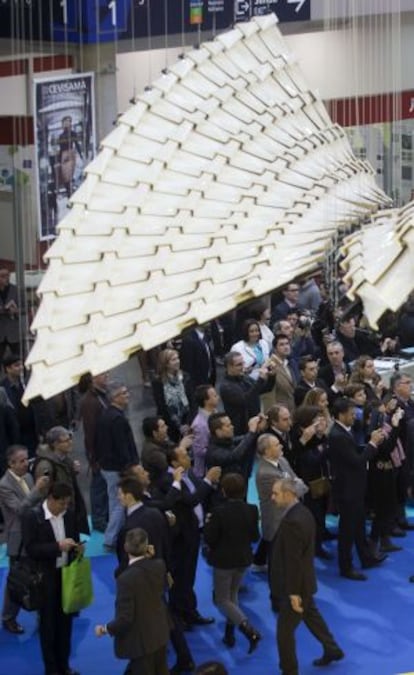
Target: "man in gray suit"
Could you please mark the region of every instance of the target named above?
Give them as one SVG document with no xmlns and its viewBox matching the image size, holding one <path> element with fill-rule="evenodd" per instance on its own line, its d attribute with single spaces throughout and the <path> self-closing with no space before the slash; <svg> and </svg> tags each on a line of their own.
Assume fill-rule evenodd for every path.
<svg viewBox="0 0 414 675">
<path fill-rule="evenodd" d="M 20 554 L 24 555 L 25 550 L 21 551 L 22 538 L 21 527 L 21 518 L 23 511 L 36 505 L 46 497 L 49 481 L 48 476 L 40 476 L 35 484 L 32 477 L 28 472 L 28 450 L 22 445 L 11 445 L 6 452 L 8 468 L 0 481 L 0 506 L 4 519 L 5 535 L 10 568 Z M 24 632 L 23 628 L 16 620 L 20 607 L 9 596 L 6 583 L 2 614 L 2 624 L 4 629 L 15 634 L 20 634 Z"/>
<path fill-rule="evenodd" d="M 296 476 L 288 461 L 283 456 L 282 444 L 275 435 L 268 433 L 260 436 L 257 443 L 257 454 L 259 458 L 256 474 L 256 485 L 259 498 L 259 504 L 261 517 L 262 539 L 256 552 L 254 560 L 253 571 L 265 571 L 265 562 L 269 555 L 270 544 L 274 538 L 284 513 L 284 509 L 279 507 L 272 499 L 272 490 L 275 480 L 282 478 L 289 477 L 296 481 L 298 495 L 301 497 L 309 490 L 300 478 Z"/>
<path fill-rule="evenodd" d="M 130 660 L 127 669 L 128 675 L 168 675 L 167 656 L 167 646 L 170 631 L 166 605 L 163 597 L 166 583 L 166 566 L 162 559 L 151 559 L 152 549 L 148 544 L 148 535 L 142 528 L 135 528 L 127 532 L 125 540 L 125 549 L 129 558 L 129 564 L 126 570 L 117 577 L 116 614 L 114 619 L 105 625 L 97 625 L 94 632 L 98 638 L 106 634 L 114 637 L 115 654 L 118 658 Z"/>
</svg>

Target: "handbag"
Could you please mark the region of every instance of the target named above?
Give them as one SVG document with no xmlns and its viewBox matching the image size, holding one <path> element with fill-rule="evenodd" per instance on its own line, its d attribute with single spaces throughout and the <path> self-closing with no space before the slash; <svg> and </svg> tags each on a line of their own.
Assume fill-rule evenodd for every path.
<svg viewBox="0 0 414 675">
<path fill-rule="evenodd" d="M 325 496 L 330 493 L 330 479 L 324 476 L 320 476 L 322 477 L 309 481 L 309 487 L 311 496 L 314 500 Z"/>
<path fill-rule="evenodd" d="M 11 565 L 7 579 L 7 588 L 11 599 L 27 611 L 36 611 L 40 609 L 44 606 L 46 595 L 46 580 L 43 572 L 39 570 L 34 562 L 30 559 L 25 557 L 21 557 L 22 545 L 21 543 L 17 557 Z"/>
<path fill-rule="evenodd" d="M 62 609 L 65 614 L 70 614 L 75 613 L 89 606 L 93 600 L 93 592 L 91 566 L 90 560 L 86 558 L 80 552 L 71 563 L 62 568 Z"/>
</svg>

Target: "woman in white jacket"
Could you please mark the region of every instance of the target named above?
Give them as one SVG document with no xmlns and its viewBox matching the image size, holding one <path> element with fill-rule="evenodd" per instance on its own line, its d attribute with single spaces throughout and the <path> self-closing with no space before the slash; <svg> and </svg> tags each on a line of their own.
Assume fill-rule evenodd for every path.
<svg viewBox="0 0 414 675">
<path fill-rule="evenodd" d="M 269 348 L 267 342 L 261 338 L 261 332 L 259 323 L 254 319 L 248 319 L 243 323 L 242 332 L 242 339 L 231 347 L 231 351 L 239 352 L 243 357 L 245 373 L 254 379 L 258 379 L 259 374 L 259 370 L 269 357 Z"/>
</svg>

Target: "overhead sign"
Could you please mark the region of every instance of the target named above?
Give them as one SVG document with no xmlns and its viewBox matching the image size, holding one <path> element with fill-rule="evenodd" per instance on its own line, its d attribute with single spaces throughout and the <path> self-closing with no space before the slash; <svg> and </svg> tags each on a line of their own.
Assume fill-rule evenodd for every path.
<svg viewBox="0 0 414 675">
<path fill-rule="evenodd" d="M 180 34 L 200 30 L 225 30 L 238 21 L 248 21 L 254 16 L 275 12 L 281 22 L 310 20 L 311 0 L 166 0 L 124 0 L 0 0 L 0 37 L 64 42 L 87 43 L 109 42 L 122 39 L 147 38 L 153 36 Z"/>
<path fill-rule="evenodd" d="M 274 12 L 277 16 L 280 22 L 302 21 L 310 19 L 311 5 L 311 0 L 235 0 L 235 21 L 247 21 L 256 16 Z"/>
</svg>

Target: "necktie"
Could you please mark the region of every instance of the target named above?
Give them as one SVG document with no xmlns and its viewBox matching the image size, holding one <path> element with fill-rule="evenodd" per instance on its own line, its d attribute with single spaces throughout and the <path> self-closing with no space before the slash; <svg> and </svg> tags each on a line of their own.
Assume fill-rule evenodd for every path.
<svg viewBox="0 0 414 675">
<path fill-rule="evenodd" d="M 24 493 L 27 495 L 30 493 L 30 489 L 23 477 L 22 476 L 19 480 L 20 485 Z"/>
</svg>

